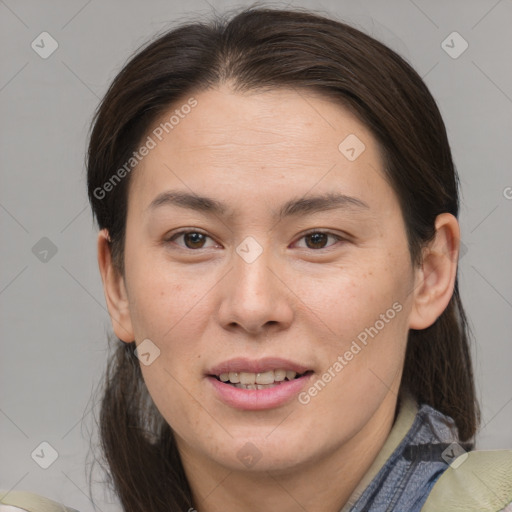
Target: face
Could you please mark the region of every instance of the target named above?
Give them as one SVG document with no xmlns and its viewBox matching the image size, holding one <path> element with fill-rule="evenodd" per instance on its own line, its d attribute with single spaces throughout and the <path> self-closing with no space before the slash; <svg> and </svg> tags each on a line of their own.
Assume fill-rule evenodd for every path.
<svg viewBox="0 0 512 512">
<path fill-rule="evenodd" d="M 369 437 L 383 417 L 392 417 L 401 375 L 412 306 L 414 278 L 402 215 L 393 189 L 386 181 L 376 141 L 365 127 L 343 107 L 312 93 L 278 90 L 240 95 L 224 87 L 194 94 L 197 105 L 160 139 L 150 132 L 156 144 L 133 172 L 129 188 L 123 290 L 127 301 L 120 338 L 143 345 L 148 364 L 141 364 L 144 380 L 159 411 L 173 429 L 182 455 L 233 470 L 251 470 L 250 457 L 259 459 L 253 469 L 283 471 L 312 462 L 350 445 L 362 433 Z M 244 389 L 222 381 L 228 378 L 259 384 L 262 389 Z M 167 121 L 185 99 L 154 124 Z"/>
</svg>

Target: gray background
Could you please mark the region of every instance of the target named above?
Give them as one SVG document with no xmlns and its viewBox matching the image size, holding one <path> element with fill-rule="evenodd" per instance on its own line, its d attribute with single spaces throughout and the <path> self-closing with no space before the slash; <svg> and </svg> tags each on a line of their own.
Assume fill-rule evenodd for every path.
<svg viewBox="0 0 512 512">
<path fill-rule="evenodd" d="M 89 436 L 94 427 L 95 400 L 90 396 L 103 372 L 107 354 L 106 336 L 110 329 L 96 259 L 96 232 L 86 198 L 84 159 L 88 128 L 95 106 L 127 58 L 147 38 L 181 20 L 207 16 L 211 13 L 250 3 L 190 0 L 184 6 L 175 1 L 30 1 L 0 0 L 1 67 L 0 102 L 2 112 L 0 215 L 1 243 L 0 308 L 1 321 L 0 424 L 1 441 L 0 488 L 35 491 L 83 511 L 93 510 L 85 477 L 90 465 Z M 476 342 L 474 347 L 478 393 L 482 403 L 483 423 L 478 437 L 479 449 L 512 448 L 512 291 L 511 188 L 512 84 L 510 57 L 512 46 L 512 4 L 511 0 L 411 1 L 322 1 L 265 3 L 269 6 L 303 6 L 345 20 L 387 44 L 407 59 L 422 75 L 438 103 L 445 120 L 454 157 L 462 182 L 461 236 L 467 251 L 460 260 L 460 284 Z M 48 31 L 60 46 L 51 56 L 44 60 L 30 46 L 42 31 Z M 46 440 L 59 454 L 49 469 L 42 469 L 30 455 Z M 458 58 L 451 58 L 440 44 L 455 30 L 470 44 Z M 100 511 L 121 510 L 99 484 L 92 487 Z M 44 236 L 51 240 L 58 252 L 45 255 L 33 248 Z M 460 39 L 449 45 L 460 50 Z M 96 465 L 95 480 L 102 476 Z"/>
</svg>

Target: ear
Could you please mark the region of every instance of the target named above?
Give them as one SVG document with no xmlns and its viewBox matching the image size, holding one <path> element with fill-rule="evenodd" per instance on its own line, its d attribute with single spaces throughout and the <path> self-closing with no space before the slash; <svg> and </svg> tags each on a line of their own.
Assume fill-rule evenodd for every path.
<svg viewBox="0 0 512 512">
<path fill-rule="evenodd" d="M 113 264 L 109 239 L 108 229 L 104 229 L 99 232 L 97 241 L 98 251 L 98 261 L 107 307 L 112 323 L 115 334 L 121 340 L 128 343 L 134 341 L 133 329 L 131 319 L 129 308 L 129 303 L 123 276 L 121 276 Z"/>
<path fill-rule="evenodd" d="M 421 267 L 416 269 L 413 306 L 411 311 L 409 328 L 417 330 L 422 330 L 433 324 L 446 308 L 453 294 L 457 270 L 460 236 L 460 228 L 457 220 L 452 214 L 444 213 L 437 216 L 435 224 L 436 233 L 434 238 L 423 251 L 423 259 Z"/>
</svg>

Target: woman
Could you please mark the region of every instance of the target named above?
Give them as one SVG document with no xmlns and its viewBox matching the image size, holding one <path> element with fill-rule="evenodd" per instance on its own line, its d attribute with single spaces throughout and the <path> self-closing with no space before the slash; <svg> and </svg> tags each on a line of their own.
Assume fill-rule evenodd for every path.
<svg viewBox="0 0 512 512">
<path fill-rule="evenodd" d="M 88 153 L 88 195 L 99 226 L 98 259 L 109 313 L 118 343 L 106 375 L 100 422 L 102 446 L 112 485 L 125 511 L 231 510 L 336 511 L 503 510 L 511 501 L 511 452 L 504 451 L 479 459 L 483 452 L 472 452 L 479 419 L 465 317 L 457 285 L 459 240 L 457 176 L 440 112 L 421 78 L 402 58 L 380 43 L 348 25 L 303 11 L 248 9 L 228 20 L 190 24 L 167 32 L 138 52 L 116 77 L 95 115 Z M 471 492 L 464 488 L 472 474 L 488 484 L 471 483 Z"/>
</svg>

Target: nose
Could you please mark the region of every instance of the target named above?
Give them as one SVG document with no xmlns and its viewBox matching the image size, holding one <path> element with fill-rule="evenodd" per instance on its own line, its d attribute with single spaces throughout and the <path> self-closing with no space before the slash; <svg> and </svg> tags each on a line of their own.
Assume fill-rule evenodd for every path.
<svg viewBox="0 0 512 512">
<path fill-rule="evenodd" d="M 291 324 L 294 314 L 293 299 L 294 295 L 290 289 L 282 268 L 276 262 L 269 250 L 265 250 L 253 261 L 245 259 L 237 253 L 233 254 L 232 268 L 220 289 L 221 297 L 217 314 L 220 325 L 225 329 L 233 331 L 239 330 L 257 337 L 263 337 L 270 333 L 288 328 Z"/>
</svg>

